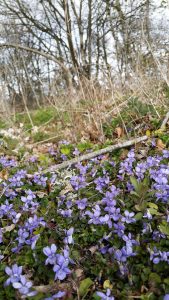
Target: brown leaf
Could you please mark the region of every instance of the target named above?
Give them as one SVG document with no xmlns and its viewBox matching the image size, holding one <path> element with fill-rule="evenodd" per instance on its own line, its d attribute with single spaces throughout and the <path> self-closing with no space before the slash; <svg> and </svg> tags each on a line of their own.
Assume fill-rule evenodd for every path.
<svg viewBox="0 0 169 300">
<path fill-rule="evenodd" d="M 69 183 L 68 182 L 65 188 L 61 190 L 60 195 L 63 196 L 68 193 L 74 191 L 72 185 Z"/>
<path fill-rule="evenodd" d="M 15 224 L 11 224 L 10 226 L 3 227 L 2 230 L 3 233 L 10 232 L 15 228 Z"/>
<path fill-rule="evenodd" d="M 162 141 L 163 140 L 159 139 L 158 138 L 156 146 L 158 150 L 162 151 L 166 146 Z"/>
<path fill-rule="evenodd" d="M 118 126 L 115 130 L 115 134 L 116 133 L 118 138 L 122 137 L 124 133 L 123 130 L 123 128 L 119 127 Z"/>
<path fill-rule="evenodd" d="M 36 194 L 39 198 L 43 198 L 48 195 L 47 194 L 46 192 L 38 191 L 37 190 Z"/>
<path fill-rule="evenodd" d="M 98 248 L 97 244 L 96 246 L 91 246 L 89 249 L 89 251 L 92 253 L 90 254 L 94 254 L 97 250 Z"/>
<path fill-rule="evenodd" d="M 81 277 L 83 273 L 83 269 L 79 269 L 81 268 L 75 270 L 75 275 L 76 273 L 77 278 Z"/>
<path fill-rule="evenodd" d="M 9 176 L 8 170 L 7 169 L 3 169 L 0 173 L 0 178 L 4 180 L 7 180 Z"/>
<path fill-rule="evenodd" d="M 126 159 L 128 152 L 128 150 L 124 149 L 123 149 L 120 156 L 120 160 L 122 160 Z"/>
</svg>

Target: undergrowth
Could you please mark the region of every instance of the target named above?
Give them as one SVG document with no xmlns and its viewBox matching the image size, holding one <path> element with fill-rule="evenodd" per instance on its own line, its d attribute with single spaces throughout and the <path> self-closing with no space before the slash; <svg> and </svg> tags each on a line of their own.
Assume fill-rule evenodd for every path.
<svg viewBox="0 0 169 300">
<path fill-rule="evenodd" d="M 1 197 L 0 212 L 1 217 L 0 242 L 0 257 L 1 261 L 0 272 L 0 299 L 11 299 L 31 298 L 35 300 L 46 299 L 111 299 L 163 299 L 164 295 L 169 293 L 169 276 L 168 267 L 169 261 L 168 190 L 168 179 L 169 169 L 168 164 L 169 150 L 157 150 L 157 138 L 138 149 L 124 150 L 118 150 L 110 155 L 100 156 L 89 161 L 78 163 L 75 167 L 53 173 L 43 173 L 43 168 L 92 150 L 92 143 L 80 143 L 75 146 L 65 141 L 61 141 L 57 147 L 49 148 L 47 154 L 29 155 L 24 159 L 4 157 L 0 158 Z"/>
<path fill-rule="evenodd" d="M 168 205 L 169 191 L 169 150 L 168 128 L 164 131 L 159 130 L 161 123 L 161 117 L 165 113 L 163 109 L 158 109 L 158 115 L 155 106 L 140 103 L 138 98 L 132 98 L 128 104 L 128 110 L 122 109 L 120 114 L 103 123 L 104 142 L 99 142 L 96 133 L 93 139 L 87 139 L 84 131 L 76 143 L 72 142 L 73 128 L 66 112 L 64 122 L 53 108 L 37 110 L 31 113 L 32 125 L 29 118 L 26 114 L 17 114 L 15 122 L 16 129 L 5 129 L 2 125 L 0 151 L 0 261 L 0 299 L 27 299 L 42 300 L 46 299 L 85 300 L 121 300 L 130 299 L 157 300 L 168 299 L 169 289 L 169 209 Z M 88 161 L 84 161 L 66 169 L 61 170 L 54 173 L 44 172 L 48 167 L 78 156 L 107 146 L 127 138 L 138 136 L 145 134 L 150 138 L 146 143 L 137 145 L 132 149 L 117 150 L 110 154 L 102 155 Z M 69 130 L 68 141 L 59 139 L 66 136 L 66 123 Z M 49 144 L 43 144 L 44 141 L 54 137 L 56 141 Z"/>
</svg>

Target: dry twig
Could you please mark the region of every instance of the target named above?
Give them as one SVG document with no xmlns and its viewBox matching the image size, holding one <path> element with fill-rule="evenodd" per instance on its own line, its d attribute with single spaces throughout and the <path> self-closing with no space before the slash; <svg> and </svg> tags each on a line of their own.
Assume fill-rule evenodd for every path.
<svg viewBox="0 0 169 300">
<path fill-rule="evenodd" d="M 107 154 L 105 153 L 111 152 L 115 150 L 131 146 L 136 144 L 140 142 L 146 141 L 148 138 L 146 135 L 141 137 L 140 137 L 127 141 L 113 145 L 107 147 L 90 153 L 88 153 L 72 159 L 68 161 L 64 161 L 64 162 L 57 165 L 52 166 L 43 171 L 43 173 L 51 172 L 55 172 L 57 170 L 66 168 L 76 164 L 77 163 L 82 161 L 91 159 L 96 157 L 100 155 Z"/>
</svg>

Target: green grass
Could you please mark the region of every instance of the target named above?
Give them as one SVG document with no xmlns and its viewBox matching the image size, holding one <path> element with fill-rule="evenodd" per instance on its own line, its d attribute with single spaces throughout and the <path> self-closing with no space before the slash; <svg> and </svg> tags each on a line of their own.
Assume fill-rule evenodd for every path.
<svg viewBox="0 0 169 300">
<path fill-rule="evenodd" d="M 57 119 L 57 113 L 55 109 L 51 107 L 48 107 L 40 109 L 30 112 L 30 116 L 32 120 L 33 125 L 36 126 L 41 126 L 43 125 L 51 120 L 53 120 L 53 121 Z M 31 129 L 32 126 L 28 115 L 26 112 L 21 114 L 20 113 L 16 114 L 16 119 L 15 117 L 16 123 L 16 124 L 23 123 L 25 129 Z"/>
</svg>

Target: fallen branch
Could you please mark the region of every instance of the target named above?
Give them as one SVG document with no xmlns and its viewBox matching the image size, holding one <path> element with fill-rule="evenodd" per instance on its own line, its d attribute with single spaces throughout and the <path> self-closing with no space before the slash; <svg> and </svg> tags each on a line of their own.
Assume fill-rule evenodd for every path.
<svg viewBox="0 0 169 300">
<path fill-rule="evenodd" d="M 44 140 L 39 141 L 32 144 L 32 148 L 40 144 L 48 142 L 57 138 L 61 136 L 62 135 L 55 135 L 57 136 L 53 136 L 48 138 Z"/>
<path fill-rule="evenodd" d="M 136 144 L 140 142 L 146 141 L 148 138 L 146 135 L 144 136 L 120 143 L 113 145 L 107 147 L 90 153 L 85 154 L 81 156 L 75 158 L 68 161 L 65 161 L 57 165 L 52 166 L 43 171 L 43 173 L 52 172 L 56 171 L 57 170 L 66 168 L 76 164 L 79 162 L 97 157 L 97 156 L 105 154 L 113 151 L 119 149 L 131 146 Z"/>
<path fill-rule="evenodd" d="M 169 119 L 169 112 L 168 112 L 165 117 L 161 125 L 160 129 L 164 130 Z"/>
</svg>

